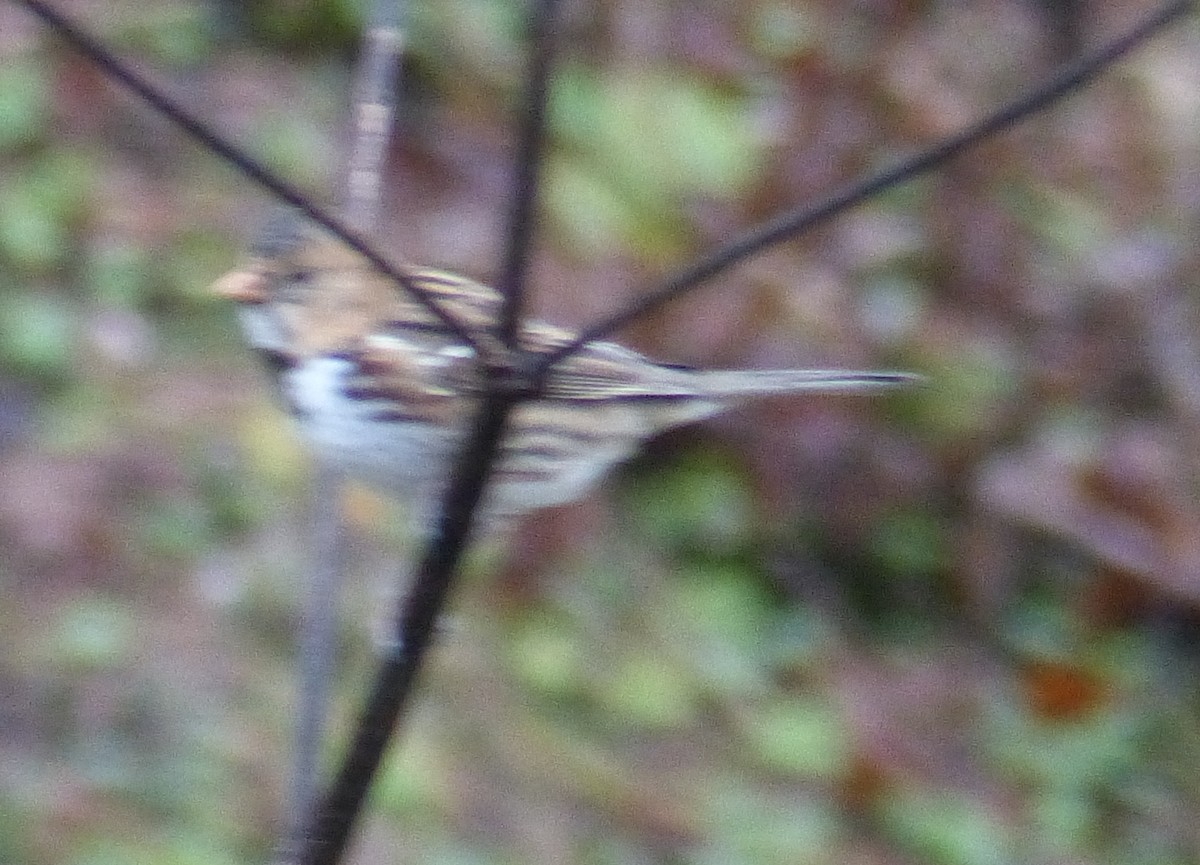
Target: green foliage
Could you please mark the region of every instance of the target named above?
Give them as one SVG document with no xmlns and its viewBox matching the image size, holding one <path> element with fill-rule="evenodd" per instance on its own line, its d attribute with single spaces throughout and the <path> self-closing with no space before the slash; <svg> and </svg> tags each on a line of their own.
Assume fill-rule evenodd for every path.
<svg viewBox="0 0 1200 865">
<path fill-rule="evenodd" d="M 513 72 L 523 49 L 523 40 L 527 31 L 525 16 L 527 7 L 517 0 L 446 0 L 437 4 L 413 3 L 409 9 L 414 54 L 421 58 L 428 73 L 441 79 L 447 89 L 452 89 L 454 80 L 481 76 L 489 85 L 506 72 Z"/>
<path fill-rule="evenodd" d="M 418 715 L 402 756 L 385 764 L 373 792 L 373 798 L 383 811 L 403 820 L 413 833 L 435 819 L 438 806 L 444 803 L 449 793 L 447 779 L 449 767 L 443 764 L 436 742 L 431 739 L 429 729 Z"/>
<path fill-rule="evenodd" d="M 323 197 L 315 191 L 328 188 L 334 167 L 323 158 L 332 148 L 327 122 L 333 118 L 317 118 L 288 111 L 285 105 L 279 111 L 260 123 L 249 137 L 253 151 L 272 169 L 301 187 L 314 191 L 313 195 L 319 200 Z"/>
<path fill-rule="evenodd" d="M 889 799 L 882 808 L 881 818 L 887 831 L 914 855 L 930 865 L 1005 865 L 1014 861 L 1016 848 L 1012 833 L 986 809 L 969 798 L 949 792 L 925 792 L 906 790 Z"/>
<path fill-rule="evenodd" d="M 80 597 L 70 606 L 59 611 L 58 619 L 46 635 L 45 650 L 52 655 L 53 663 L 83 670 L 103 669 L 117 667 L 124 663 L 135 646 L 136 621 L 130 609 L 116 600 L 100 597 Z"/>
<path fill-rule="evenodd" d="M 0 790 L 0 861 L 17 863 L 30 861 L 31 845 L 26 842 L 30 827 L 34 825 L 39 815 L 34 803 L 22 801 L 19 794 L 5 790 Z"/>
<path fill-rule="evenodd" d="M 151 295 L 151 274 L 154 270 L 154 262 L 146 251 L 135 246 L 113 244 L 94 249 L 92 258 L 87 264 L 88 281 L 97 302 L 107 308 L 134 310 L 143 308 Z"/>
<path fill-rule="evenodd" d="M 245 860 L 233 851 L 225 849 L 211 838 L 174 833 L 168 836 L 156 839 L 132 838 L 122 840 L 115 836 L 90 842 L 74 853 L 63 865 L 125 865 L 137 861 L 153 861 L 162 865 L 234 865 Z"/>
<path fill-rule="evenodd" d="M 274 3 L 263 0 L 251 0 L 240 5 L 240 13 L 245 16 L 253 33 L 267 45 L 297 53 L 319 54 L 333 52 L 348 53 L 356 46 L 364 17 L 362 0 L 322 0 L 318 2 L 294 3 Z"/>
<path fill-rule="evenodd" d="M 0 153 L 21 148 L 42 139 L 46 131 L 46 120 L 48 115 L 49 95 L 47 84 L 47 72 L 44 64 L 35 54 L 9 59 L 0 68 Z"/>
<path fill-rule="evenodd" d="M 836 853 L 844 828 L 834 808 L 830 803 L 803 796 L 772 793 L 748 788 L 736 778 L 720 778 L 713 784 L 704 806 L 704 818 L 716 828 L 715 839 L 690 853 L 686 861 L 700 865 L 830 865 L 838 860 Z"/>
<path fill-rule="evenodd" d="M 939 516 L 931 511 L 914 509 L 882 515 L 871 532 L 869 551 L 885 574 L 891 578 L 914 580 L 926 579 L 946 573 L 951 565 L 948 530 Z"/>
<path fill-rule="evenodd" d="M 788 58 L 801 55 L 813 48 L 819 38 L 819 30 L 812 14 L 802 5 L 778 2 L 766 2 L 755 6 L 751 34 L 754 47 L 764 54 L 773 58 Z"/>
<path fill-rule="evenodd" d="M 922 435 L 948 442 L 968 442 L 999 433 L 995 422 L 1008 400 L 1015 399 L 1022 384 L 1014 367 L 1014 358 L 995 348 L 979 344 L 952 355 L 937 355 L 926 358 L 922 366 L 927 382 L 896 399 L 901 411 L 909 416 L 912 428 L 922 430 Z"/>
<path fill-rule="evenodd" d="M 76 318 L 77 310 L 66 301 L 53 296 L 13 292 L 0 296 L 0 367 L 45 384 L 62 382 L 71 370 L 75 357 L 79 330 Z"/>
<path fill-rule="evenodd" d="M 555 223 L 584 258 L 599 258 L 613 248 L 631 249 L 656 262 L 677 255 L 687 246 L 687 233 L 662 215 L 675 213 L 689 201 L 703 197 L 728 198 L 746 190 L 762 163 L 761 146 L 754 136 L 749 100 L 663 68 L 599 72 L 569 64 L 562 70 L 554 92 L 553 127 L 566 149 L 547 166 L 546 203 Z"/>
<path fill-rule="evenodd" d="M 699 637 L 719 641 L 741 651 L 753 653 L 760 648 L 764 628 L 772 621 L 775 611 L 764 594 L 751 569 L 741 566 L 710 563 L 691 570 L 665 601 L 669 606 L 670 619 L 694 630 Z"/>
<path fill-rule="evenodd" d="M 747 716 L 742 731 L 751 753 L 768 771 L 816 778 L 831 779 L 847 772 L 852 749 L 845 720 L 824 700 L 806 697 L 768 700 Z"/>
<path fill-rule="evenodd" d="M 507 643 L 506 662 L 525 687 L 561 700 L 578 692 L 584 679 L 586 657 L 584 649 L 571 619 L 536 610 L 524 617 L 510 633 Z"/>
<path fill-rule="evenodd" d="M 735 464 L 718 452 L 695 450 L 688 453 L 678 462 L 639 476 L 636 484 L 628 485 L 623 494 L 626 511 L 657 548 L 674 550 L 684 554 L 696 552 L 711 560 L 735 555 L 751 542 L 754 523 L 753 508 L 744 477 Z"/>
<path fill-rule="evenodd" d="M 41 151 L 25 163 L 21 172 L 8 178 L 0 190 L 0 258 L 26 273 L 44 273 L 64 263 L 69 251 L 70 228 L 82 215 L 95 186 L 96 167 L 92 158 L 85 153 L 68 148 Z"/>
<path fill-rule="evenodd" d="M 597 694 L 598 702 L 602 711 L 611 713 L 626 729 L 683 730 L 694 720 L 698 707 L 699 694 L 693 675 L 672 659 L 659 657 L 642 649 L 634 653 L 619 653 L 606 664 L 608 671 Z"/>
<path fill-rule="evenodd" d="M 214 35 L 210 16 L 203 7 L 184 2 L 161 2 L 150 5 L 137 3 L 136 12 L 119 19 L 120 30 L 110 37 L 136 55 L 150 58 L 159 63 L 175 67 L 196 65 L 211 55 Z"/>
</svg>

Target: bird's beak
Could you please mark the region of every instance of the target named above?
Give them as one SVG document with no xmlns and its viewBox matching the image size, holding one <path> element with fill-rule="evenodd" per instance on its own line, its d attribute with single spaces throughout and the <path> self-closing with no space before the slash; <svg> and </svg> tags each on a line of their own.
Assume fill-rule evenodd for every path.
<svg viewBox="0 0 1200 865">
<path fill-rule="evenodd" d="M 249 304 L 260 304 L 268 301 L 268 280 L 263 273 L 252 270 L 236 270 L 228 273 L 212 284 L 209 290 L 220 297 L 240 303 Z"/>
</svg>

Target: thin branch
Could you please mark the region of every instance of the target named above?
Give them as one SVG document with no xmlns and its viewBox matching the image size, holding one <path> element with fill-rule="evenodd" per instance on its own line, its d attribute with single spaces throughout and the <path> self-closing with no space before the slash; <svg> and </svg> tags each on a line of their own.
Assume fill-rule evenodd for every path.
<svg viewBox="0 0 1200 865">
<path fill-rule="evenodd" d="M 344 188 L 346 217 L 357 230 L 370 232 L 377 223 L 383 164 L 395 112 L 395 97 L 404 44 L 402 0 L 376 0 L 372 7 L 359 63 L 353 104 L 355 132 L 347 161 Z"/>
<path fill-rule="evenodd" d="M 543 380 L 556 363 L 581 350 L 588 343 L 603 338 L 696 289 L 700 284 L 764 249 L 802 235 L 841 213 L 892 187 L 943 166 L 947 162 L 1019 120 L 1051 106 L 1095 77 L 1098 73 L 1191 9 L 1191 0 L 1176 0 L 1165 4 L 1125 34 L 1066 67 L 1045 84 L 1016 99 L 962 132 L 873 176 L 839 191 L 820 203 L 781 214 L 668 278 L 660 287 L 585 330 L 573 342 L 543 356 L 536 367 L 536 378 Z"/>
<path fill-rule="evenodd" d="M 346 559 L 347 541 L 340 500 L 343 475 L 319 459 L 312 486 L 310 566 L 299 631 L 299 697 L 293 744 L 293 759 L 286 814 L 288 849 L 296 849 L 307 831 L 303 824 L 313 805 L 318 783 L 319 760 L 335 667 L 334 654 L 339 595 Z M 346 218 L 356 230 L 374 235 L 378 217 L 382 169 L 394 115 L 394 102 L 403 41 L 401 0 L 374 0 L 364 37 L 354 87 L 352 131 L 342 188 Z"/>
<path fill-rule="evenodd" d="M 306 833 L 304 822 L 313 804 L 317 788 L 319 757 L 335 668 L 333 647 L 336 641 L 337 603 L 347 547 L 339 494 L 343 478 L 323 461 L 318 461 L 312 489 L 311 521 L 312 533 L 308 546 L 311 558 L 298 639 L 300 650 L 298 683 L 300 696 L 293 738 L 293 759 L 285 820 L 287 836 L 285 841 L 293 850 Z"/>
<path fill-rule="evenodd" d="M 523 305 L 523 299 L 535 222 L 535 210 L 544 151 L 549 76 L 555 51 L 557 0 L 540 0 L 532 14 L 529 56 L 514 179 L 514 187 L 510 200 L 505 261 L 497 288 L 505 298 L 499 334 L 505 345 L 515 347 Z"/>
<path fill-rule="evenodd" d="M 391 278 L 415 299 L 428 309 L 462 341 L 484 354 L 486 347 L 480 345 L 478 335 L 474 334 L 455 316 L 448 311 L 413 278 L 408 268 L 396 265 L 381 254 L 363 236 L 344 221 L 315 204 L 297 188 L 281 179 L 260 162 L 249 156 L 206 124 L 192 116 L 187 109 L 161 91 L 42 0 L 17 0 L 47 24 L 81 54 L 104 69 L 111 76 L 136 94 L 192 138 L 253 181 L 337 237 L 361 255 L 382 273 Z"/>
<path fill-rule="evenodd" d="M 513 401 L 499 391 L 485 398 L 467 443 L 456 466 L 442 506 L 439 520 L 416 573 L 414 588 L 403 601 L 395 621 L 394 646 L 381 665 L 356 727 L 356 734 L 334 782 L 309 821 L 307 836 L 296 860 L 301 865 L 336 865 L 341 859 L 387 747 L 397 729 L 451 587 L 455 573 L 470 538 L 474 515 L 484 491 Z"/>
<path fill-rule="evenodd" d="M 467 442 L 460 455 L 441 506 L 435 531 L 425 549 L 411 588 L 400 604 L 395 620 L 392 650 L 382 662 L 356 728 L 356 733 L 329 792 L 314 811 L 304 833 L 297 861 L 303 865 L 335 865 L 340 861 L 387 748 L 400 723 L 450 591 L 458 564 L 468 545 L 474 519 L 498 452 L 508 415 L 519 398 L 504 385 L 500 377 L 513 370 L 487 368 L 490 384 Z M 536 201 L 538 170 L 542 158 L 547 81 L 553 52 L 552 44 L 557 0 L 541 0 L 533 11 L 530 77 L 522 119 L 517 173 L 511 203 L 508 254 L 501 286 L 506 298 L 502 335 L 506 345 L 515 343 L 532 230 L 532 214 Z"/>
</svg>

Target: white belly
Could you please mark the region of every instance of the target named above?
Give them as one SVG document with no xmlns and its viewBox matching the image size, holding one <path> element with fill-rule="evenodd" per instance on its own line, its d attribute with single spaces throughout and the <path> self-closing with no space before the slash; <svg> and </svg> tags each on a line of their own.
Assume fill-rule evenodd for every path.
<svg viewBox="0 0 1200 865">
<path fill-rule="evenodd" d="M 386 401 L 353 399 L 344 395 L 343 384 L 354 372 L 354 365 L 348 360 L 332 357 L 309 359 L 288 372 L 284 382 L 286 393 L 298 416 L 303 434 L 321 458 L 337 469 L 410 504 L 428 495 L 432 487 L 446 474 L 447 465 L 458 438 L 454 432 L 436 429 L 431 425 L 405 420 L 380 420 L 381 414 L 390 408 Z"/>
</svg>

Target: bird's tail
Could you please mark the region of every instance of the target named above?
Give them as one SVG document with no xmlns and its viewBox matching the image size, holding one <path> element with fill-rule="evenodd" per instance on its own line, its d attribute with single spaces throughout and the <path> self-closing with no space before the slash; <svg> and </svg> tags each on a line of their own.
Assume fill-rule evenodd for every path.
<svg viewBox="0 0 1200 865">
<path fill-rule="evenodd" d="M 706 395 L 718 399 L 746 398 L 779 394 L 812 392 L 835 393 L 858 393 L 918 383 L 922 378 L 909 373 L 886 371 L 861 371 L 798 369 L 794 370 L 761 370 L 709 371 L 701 374 L 701 388 Z"/>
</svg>

